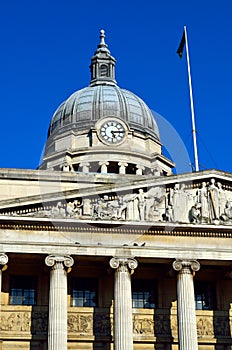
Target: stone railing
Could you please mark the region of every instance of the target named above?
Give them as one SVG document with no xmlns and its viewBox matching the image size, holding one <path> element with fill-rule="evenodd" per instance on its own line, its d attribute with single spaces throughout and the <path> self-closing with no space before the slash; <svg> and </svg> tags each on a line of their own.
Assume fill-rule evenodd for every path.
<svg viewBox="0 0 232 350">
<path fill-rule="evenodd" d="M 48 308 L 46 307 L 23 306 L 16 305 L 12 305 L 8 306 L 1 306 L 0 325 L 1 338 L 12 338 L 12 334 L 16 338 L 21 338 L 22 336 L 26 338 L 31 337 L 31 335 L 42 337 L 46 337 L 47 332 L 48 314 Z"/>
<path fill-rule="evenodd" d="M 10 306 L 2 306 L 0 320 L 0 331 L 2 339 L 19 339 L 23 337 L 27 339 L 39 337 L 46 339 L 47 335 L 48 317 L 48 307 L 8 305 Z M 135 341 L 149 341 L 153 342 L 164 338 L 167 342 L 177 341 L 178 334 L 177 317 L 176 309 L 172 309 L 171 314 L 169 309 L 158 309 L 154 310 L 146 309 L 133 309 L 133 332 Z M 105 308 L 90 308 L 68 307 L 68 338 L 73 340 L 84 339 L 94 340 L 96 336 L 111 339 L 113 336 L 113 309 Z M 199 343 L 204 342 L 210 343 L 218 339 L 223 343 L 224 339 L 231 339 L 232 333 L 232 314 L 228 311 L 208 311 L 196 310 L 197 320 L 197 331 Z"/>
</svg>

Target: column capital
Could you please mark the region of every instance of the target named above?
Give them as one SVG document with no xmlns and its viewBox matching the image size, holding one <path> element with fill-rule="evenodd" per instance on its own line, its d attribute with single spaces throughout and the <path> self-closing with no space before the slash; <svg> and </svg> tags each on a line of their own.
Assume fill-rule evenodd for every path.
<svg viewBox="0 0 232 350">
<path fill-rule="evenodd" d="M 196 260 L 186 259 L 176 259 L 173 263 L 173 267 L 175 271 L 177 271 L 181 273 L 185 273 L 188 274 L 194 272 L 199 271 L 200 267 L 200 263 Z"/>
<path fill-rule="evenodd" d="M 108 166 L 109 164 L 109 162 L 107 161 L 101 161 L 98 163 L 100 166 L 104 165 Z"/>
<path fill-rule="evenodd" d="M 74 262 L 73 258 L 71 256 L 65 255 L 50 255 L 45 258 L 45 264 L 50 267 L 52 267 L 56 264 L 58 263 L 63 265 L 64 266 L 69 268 L 69 267 L 73 266 Z"/>
<path fill-rule="evenodd" d="M 118 269 L 118 268 L 123 270 L 123 269 L 128 267 L 132 270 L 135 270 L 133 269 L 137 268 L 138 264 L 137 260 L 133 258 L 128 258 L 116 257 L 112 257 L 110 261 L 110 267 L 114 269 Z"/>
<path fill-rule="evenodd" d="M 8 262 L 8 256 L 4 253 L 0 253 L 0 265 L 6 265 Z"/>
<path fill-rule="evenodd" d="M 120 166 L 127 167 L 128 165 L 128 163 L 124 161 L 121 161 L 117 164 Z"/>
</svg>

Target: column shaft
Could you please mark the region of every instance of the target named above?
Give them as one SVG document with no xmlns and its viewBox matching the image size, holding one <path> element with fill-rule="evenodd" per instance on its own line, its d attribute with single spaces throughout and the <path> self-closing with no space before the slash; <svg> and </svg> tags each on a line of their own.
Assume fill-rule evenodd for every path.
<svg viewBox="0 0 232 350">
<path fill-rule="evenodd" d="M 173 266 L 175 270 L 179 271 L 177 278 L 177 299 L 178 321 L 179 348 L 181 350 L 198 350 L 197 333 L 196 319 L 195 304 L 194 291 L 193 276 L 192 271 L 198 271 L 201 265 L 196 261 L 190 260 L 192 261 L 178 261 L 173 262 Z"/>
<path fill-rule="evenodd" d="M 73 259 L 68 256 L 48 256 L 45 261 L 47 265 L 52 267 L 50 274 L 50 280 L 49 303 L 49 314 L 48 337 L 48 350 L 67 350 L 67 273 L 64 266 L 69 267 L 73 265 Z"/>
<path fill-rule="evenodd" d="M 133 335 L 132 312 L 131 282 L 130 272 L 128 268 L 133 269 L 137 267 L 137 262 L 135 259 L 115 258 L 110 259 L 110 266 L 116 269 L 115 273 L 114 286 L 114 350 L 133 350 Z"/>
</svg>

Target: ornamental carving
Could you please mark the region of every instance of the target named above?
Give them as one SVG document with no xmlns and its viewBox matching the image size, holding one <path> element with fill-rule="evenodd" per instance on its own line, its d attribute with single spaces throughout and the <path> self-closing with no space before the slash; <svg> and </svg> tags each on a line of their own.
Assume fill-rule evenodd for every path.
<svg viewBox="0 0 232 350">
<path fill-rule="evenodd" d="M 74 262 L 73 258 L 71 256 L 65 255 L 50 255 L 45 258 L 45 264 L 50 267 L 52 267 L 57 264 L 67 267 L 69 267 L 73 266 Z"/>
<path fill-rule="evenodd" d="M 134 316 L 133 319 L 133 332 L 136 334 L 141 334 L 150 335 L 154 336 L 154 320 L 151 318 L 142 318 L 144 319 L 137 317 L 139 316 Z"/>
<path fill-rule="evenodd" d="M 73 333 L 80 335 L 89 335 L 110 336 L 112 331 L 113 317 L 105 313 L 88 314 L 84 313 L 70 313 L 69 311 L 68 316 L 68 332 Z"/>
<path fill-rule="evenodd" d="M 160 222 L 195 224 L 213 224 L 232 225 L 232 193 L 221 182 L 217 182 L 213 177 L 207 182 L 204 181 L 196 186 L 194 184 L 186 186 L 184 183 L 176 183 L 172 185 L 162 186 L 154 186 L 147 189 L 141 188 L 134 189 L 133 192 L 100 194 L 97 196 L 93 194 L 85 197 L 79 197 L 67 200 L 57 201 L 57 203 L 42 206 L 35 208 L 26 208 L 9 212 L 1 210 L 1 215 L 38 217 L 83 220 L 98 220 L 125 221 Z"/>
<path fill-rule="evenodd" d="M 0 253 L 0 265 L 6 265 L 8 262 L 8 256 L 4 253 Z"/>
<path fill-rule="evenodd" d="M 28 332 L 30 332 L 31 328 L 31 317 L 30 313 L 25 312 L 23 313 L 13 313 L 12 311 L 12 313 L 4 315 L 1 316 L 0 328 L 2 332 L 3 331 Z"/>
<path fill-rule="evenodd" d="M 198 336 L 205 337 L 214 337 L 214 331 L 213 322 L 212 318 L 200 317 L 201 318 L 197 318 L 197 332 Z"/>
<path fill-rule="evenodd" d="M 68 332 L 73 333 L 78 333 L 79 335 L 92 334 L 93 332 L 93 315 L 91 314 L 86 315 L 86 314 L 69 313 L 68 316 Z"/>
<path fill-rule="evenodd" d="M 230 331 L 230 323 L 229 317 L 225 317 L 216 316 L 214 319 L 214 327 L 215 337 L 229 337 L 231 336 Z"/>
<path fill-rule="evenodd" d="M 94 315 L 93 330 L 94 334 L 97 335 L 106 336 L 110 336 L 113 330 L 113 317 L 109 316 L 111 315 L 99 313 Z"/>
<path fill-rule="evenodd" d="M 48 317 L 47 313 L 41 312 L 4 312 L 1 316 L 0 329 L 1 331 L 10 332 L 31 332 L 32 334 L 45 333 L 47 332 L 48 318 Z"/>
<path fill-rule="evenodd" d="M 117 269 L 122 272 L 127 272 L 129 266 L 129 269 L 134 270 L 136 267 L 137 269 L 138 264 L 137 260 L 133 258 L 124 258 L 112 257 L 110 261 L 110 267 L 114 269 Z"/>
<path fill-rule="evenodd" d="M 183 273 L 190 273 L 191 269 L 194 272 L 199 271 L 200 267 L 200 263 L 196 260 L 195 260 L 178 259 L 173 262 L 173 266 L 174 270 L 179 272 L 179 271 Z"/>
</svg>

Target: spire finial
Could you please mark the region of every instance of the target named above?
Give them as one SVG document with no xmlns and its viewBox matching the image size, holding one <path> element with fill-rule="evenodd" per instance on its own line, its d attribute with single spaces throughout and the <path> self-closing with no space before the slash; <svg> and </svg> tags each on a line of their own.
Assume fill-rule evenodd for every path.
<svg viewBox="0 0 232 350">
<path fill-rule="evenodd" d="M 105 42 L 105 32 L 102 28 L 100 31 L 100 42 L 99 46 L 107 46 Z"/>
<path fill-rule="evenodd" d="M 102 28 L 100 31 L 100 42 L 96 51 L 94 55 L 91 60 L 90 71 L 91 69 L 91 77 L 90 86 L 100 85 L 105 84 L 112 85 L 116 85 L 115 76 L 115 61 L 114 57 L 112 57 L 108 48 L 108 46 L 105 42 L 105 32 Z"/>
</svg>

